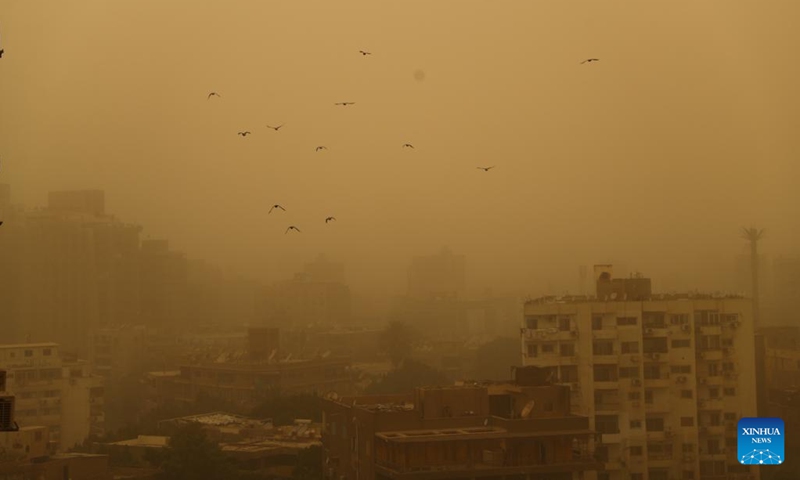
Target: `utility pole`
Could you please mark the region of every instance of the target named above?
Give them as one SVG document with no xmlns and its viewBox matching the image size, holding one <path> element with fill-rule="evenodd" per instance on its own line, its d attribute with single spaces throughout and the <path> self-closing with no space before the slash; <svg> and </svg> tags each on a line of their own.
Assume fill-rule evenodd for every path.
<svg viewBox="0 0 800 480">
<path fill-rule="evenodd" d="M 742 238 L 750 242 L 750 251 L 752 287 L 753 317 L 753 322 L 755 327 L 760 327 L 760 301 L 759 280 L 758 271 L 759 273 L 758 242 L 764 237 L 765 229 L 758 229 L 754 227 L 742 228 Z"/>
</svg>

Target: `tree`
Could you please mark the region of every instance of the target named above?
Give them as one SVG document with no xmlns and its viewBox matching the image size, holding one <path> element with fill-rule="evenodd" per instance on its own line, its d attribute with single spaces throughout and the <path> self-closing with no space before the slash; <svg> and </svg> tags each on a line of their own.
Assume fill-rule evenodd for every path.
<svg viewBox="0 0 800 480">
<path fill-rule="evenodd" d="M 425 386 L 439 386 L 452 384 L 452 380 L 444 373 L 432 367 L 417 361 L 411 359 L 407 359 L 402 362 L 402 365 L 392 370 L 377 382 L 370 385 L 366 390 L 366 394 L 403 394 L 411 392 L 415 388 Z"/>
<path fill-rule="evenodd" d="M 400 320 L 396 320 L 389 323 L 387 327 L 382 333 L 379 340 L 380 347 L 389 357 L 393 365 L 396 367 L 405 359 L 410 356 L 414 346 L 420 337 L 419 332 Z"/>
<path fill-rule="evenodd" d="M 160 479 L 165 480 L 228 480 L 235 476 L 235 470 L 231 461 L 225 457 L 218 444 L 210 440 L 202 426 L 195 423 L 191 423 L 179 428 L 170 439 L 167 447 L 156 455 L 151 456 L 151 461 L 161 468 Z"/>
<path fill-rule="evenodd" d="M 478 348 L 475 354 L 475 364 L 472 370 L 472 377 L 476 380 L 508 380 L 510 377 L 510 370 L 511 366 L 518 366 L 521 362 L 520 342 L 518 338 L 510 337 L 499 337 Z"/>
</svg>

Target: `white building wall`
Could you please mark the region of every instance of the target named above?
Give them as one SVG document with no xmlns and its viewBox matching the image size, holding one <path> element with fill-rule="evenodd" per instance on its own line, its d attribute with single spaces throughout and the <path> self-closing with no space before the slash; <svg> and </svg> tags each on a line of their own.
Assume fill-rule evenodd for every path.
<svg viewBox="0 0 800 480">
<path fill-rule="evenodd" d="M 593 428 L 602 433 L 603 444 L 607 451 L 607 474 L 599 473 L 599 480 L 654 480 L 683 478 L 687 471 L 695 472 L 694 478 L 737 479 L 758 478 L 758 471 L 744 472 L 736 460 L 735 435 L 738 418 L 756 415 L 756 394 L 753 329 L 751 319 L 751 302 L 744 299 L 712 299 L 708 298 L 636 302 L 574 302 L 544 303 L 530 302 L 526 305 L 521 333 L 523 364 L 553 368 L 561 382 L 573 386 L 573 406 L 576 412 L 590 417 Z"/>
</svg>

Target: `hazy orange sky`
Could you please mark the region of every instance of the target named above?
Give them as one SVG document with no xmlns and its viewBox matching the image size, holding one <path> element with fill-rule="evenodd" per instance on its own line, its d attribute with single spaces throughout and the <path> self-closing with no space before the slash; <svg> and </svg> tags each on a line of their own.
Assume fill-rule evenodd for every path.
<svg viewBox="0 0 800 480">
<path fill-rule="evenodd" d="M 569 1 L 239 1 L 83 0 L 75 2 L 0 0 L 0 142 L 0 182 L 11 184 L 15 202 L 42 206 L 48 190 L 105 188 L 108 210 L 124 220 L 143 224 L 145 236 L 169 238 L 175 248 L 246 274 L 272 280 L 286 277 L 321 252 L 345 262 L 354 288 L 393 291 L 403 288 L 409 256 L 433 252 L 445 244 L 469 257 L 470 285 L 539 292 L 548 284 L 575 290 L 578 265 L 616 261 L 657 278 L 680 278 L 685 285 L 713 287 L 742 248 L 738 227 L 753 223 L 768 229 L 763 251 L 796 255 L 800 237 L 800 134 L 800 73 L 794 52 L 800 43 L 800 2 L 793 0 Z M 288 212 L 266 215 L 273 203 L 284 204 Z M 288 225 L 297 225 L 304 233 L 283 235 Z M 416 69 L 426 72 L 423 82 L 414 79 Z M 332 105 L 343 100 L 357 103 L 345 108 Z M 264 126 L 286 123 L 279 133 Z M 242 129 L 254 132 L 244 139 L 235 134 Z M 601 62 L 578 65 L 591 56 Z M 223 96 L 206 101 L 211 90 Z M 330 214 L 339 221 L 325 225 Z M 496 165 L 489 173 L 476 169 Z"/>
</svg>

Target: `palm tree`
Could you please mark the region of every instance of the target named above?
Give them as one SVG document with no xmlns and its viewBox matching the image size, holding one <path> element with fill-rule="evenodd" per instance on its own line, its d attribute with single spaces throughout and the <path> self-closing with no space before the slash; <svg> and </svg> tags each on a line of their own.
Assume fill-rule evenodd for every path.
<svg viewBox="0 0 800 480">
<path fill-rule="evenodd" d="M 753 308 L 753 322 L 755 326 L 759 326 L 759 299 L 758 262 L 758 242 L 764 237 L 765 229 L 758 229 L 754 227 L 746 228 L 741 229 L 742 238 L 750 242 L 751 268 Z"/>
</svg>

